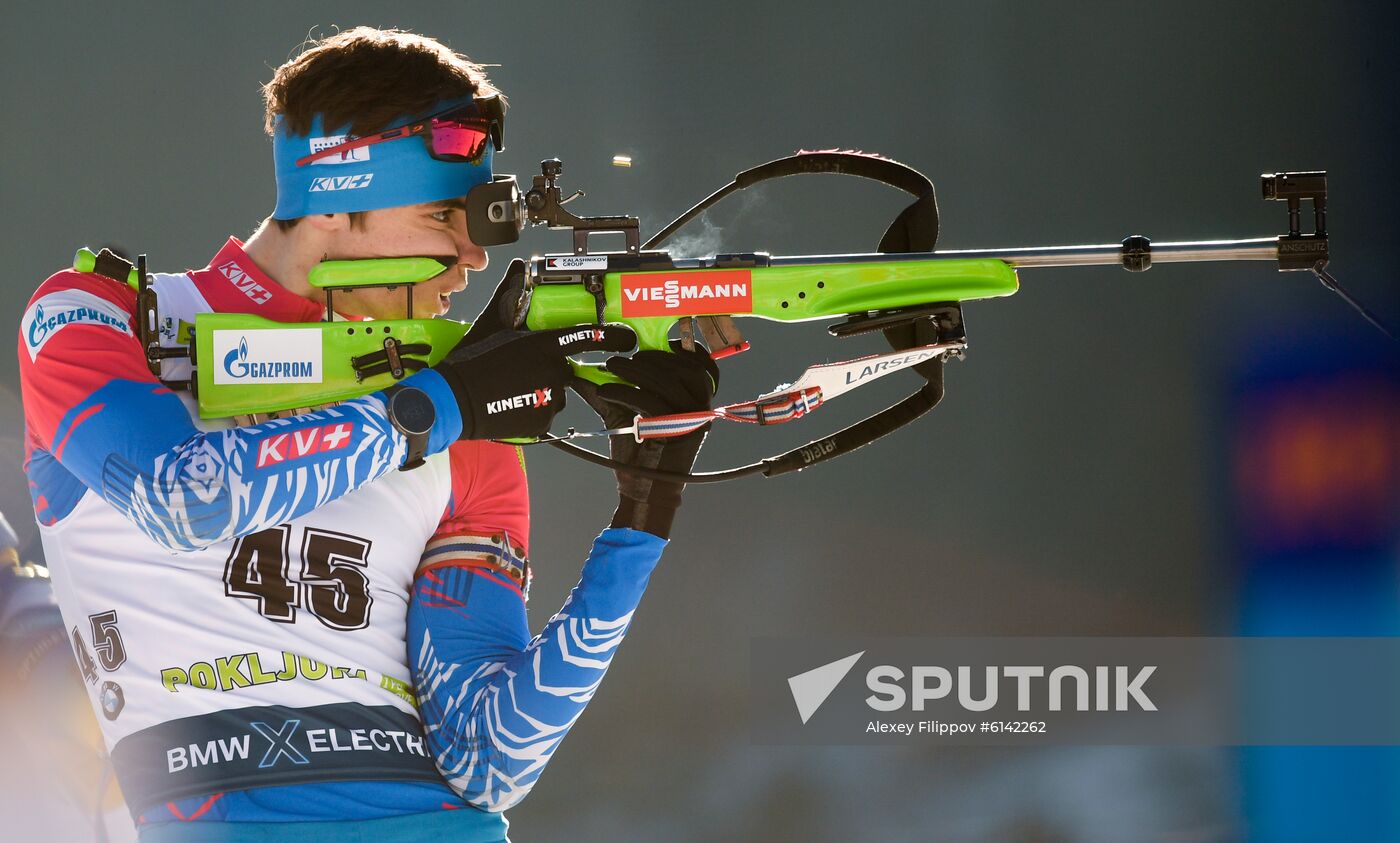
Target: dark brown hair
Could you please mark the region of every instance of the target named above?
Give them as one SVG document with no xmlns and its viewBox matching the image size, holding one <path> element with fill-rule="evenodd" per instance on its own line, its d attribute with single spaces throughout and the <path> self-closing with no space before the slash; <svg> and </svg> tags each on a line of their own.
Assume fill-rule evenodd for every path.
<svg viewBox="0 0 1400 843">
<path fill-rule="evenodd" d="M 349 134 L 362 136 L 390 127 L 392 122 L 405 116 L 425 113 L 437 102 L 476 94 L 485 95 L 500 93 L 488 80 L 482 67 L 432 38 L 404 31 L 356 27 L 316 41 L 309 41 L 301 53 L 278 68 L 262 91 L 265 104 L 265 130 L 272 135 L 279 115 L 293 135 L 307 135 L 316 114 L 323 114 L 323 125 L 328 131 L 348 127 Z M 293 228 L 297 220 L 274 220 L 283 231 Z M 352 213 L 352 224 L 362 223 L 363 217 Z"/>
</svg>

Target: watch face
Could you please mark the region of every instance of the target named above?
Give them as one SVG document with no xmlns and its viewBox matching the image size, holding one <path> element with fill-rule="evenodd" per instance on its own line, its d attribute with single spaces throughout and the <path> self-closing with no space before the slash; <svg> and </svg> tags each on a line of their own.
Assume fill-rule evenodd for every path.
<svg viewBox="0 0 1400 843">
<path fill-rule="evenodd" d="M 435 421 L 435 409 L 429 397 L 421 390 L 410 386 L 394 393 L 390 401 L 389 410 L 392 421 L 405 435 L 424 435 L 430 432 Z"/>
</svg>

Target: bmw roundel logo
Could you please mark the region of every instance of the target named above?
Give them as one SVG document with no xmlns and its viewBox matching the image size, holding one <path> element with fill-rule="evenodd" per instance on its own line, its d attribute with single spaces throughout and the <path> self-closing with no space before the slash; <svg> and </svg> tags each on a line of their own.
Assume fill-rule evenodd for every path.
<svg viewBox="0 0 1400 843">
<path fill-rule="evenodd" d="M 114 721 L 120 715 L 125 703 L 123 689 L 114 681 L 105 681 L 102 686 L 99 693 L 99 699 L 104 716 L 110 721 Z"/>
</svg>

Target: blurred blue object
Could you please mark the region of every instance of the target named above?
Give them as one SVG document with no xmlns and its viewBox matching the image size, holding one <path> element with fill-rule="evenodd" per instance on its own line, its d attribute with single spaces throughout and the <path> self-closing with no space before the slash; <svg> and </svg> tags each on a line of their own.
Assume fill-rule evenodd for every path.
<svg viewBox="0 0 1400 843">
<path fill-rule="evenodd" d="M 1400 347 L 1359 328 L 1342 333 L 1301 332 L 1258 339 L 1241 354 L 1231 380 L 1225 426 L 1231 524 L 1239 566 L 1238 634 L 1249 636 L 1400 636 L 1400 391 Z M 1242 810 L 1249 841 L 1400 841 L 1400 747 L 1250 747 L 1240 751 Z M 1269 701 L 1256 698 L 1245 706 L 1244 717 Z"/>
</svg>

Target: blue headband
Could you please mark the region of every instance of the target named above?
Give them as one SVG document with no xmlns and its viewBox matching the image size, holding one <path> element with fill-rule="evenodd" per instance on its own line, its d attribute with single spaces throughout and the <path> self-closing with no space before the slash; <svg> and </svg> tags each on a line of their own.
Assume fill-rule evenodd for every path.
<svg viewBox="0 0 1400 843">
<path fill-rule="evenodd" d="M 352 150 L 344 160 L 337 155 L 298 167 L 296 160 L 344 140 L 348 127 L 342 127 L 336 132 L 325 132 L 320 114 L 315 115 L 308 136 L 291 136 L 281 116 L 276 117 L 273 145 L 278 200 L 272 216 L 277 219 L 292 219 L 310 215 L 366 211 L 463 197 L 476 185 L 491 182 L 493 149 L 489 142 L 479 164 L 437 161 L 430 156 L 423 140 L 417 137 L 401 138 Z M 470 97 L 440 102 L 427 113 L 432 115 L 470 101 Z M 418 117 L 407 117 L 393 125 L 411 122 Z"/>
</svg>

